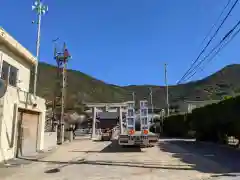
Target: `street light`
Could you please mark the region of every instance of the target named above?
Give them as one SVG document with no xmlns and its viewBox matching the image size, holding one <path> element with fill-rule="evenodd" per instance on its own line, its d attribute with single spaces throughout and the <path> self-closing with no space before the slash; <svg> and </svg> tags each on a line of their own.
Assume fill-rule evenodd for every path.
<svg viewBox="0 0 240 180">
<path fill-rule="evenodd" d="M 35 66 L 34 79 L 34 86 L 33 93 L 36 98 L 36 89 L 37 81 L 38 65 L 39 57 L 40 41 L 41 24 L 41 19 L 42 15 L 44 15 L 48 10 L 48 6 L 44 5 L 41 1 L 42 0 L 36 0 L 32 6 L 32 10 L 36 11 L 37 15 L 37 22 L 36 22 L 38 26 L 37 29 L 37 34 L 36 51 L 36 59 L 37 61 Z M 34 21 L 33 22 L 34 24 Z"/>
</svg>

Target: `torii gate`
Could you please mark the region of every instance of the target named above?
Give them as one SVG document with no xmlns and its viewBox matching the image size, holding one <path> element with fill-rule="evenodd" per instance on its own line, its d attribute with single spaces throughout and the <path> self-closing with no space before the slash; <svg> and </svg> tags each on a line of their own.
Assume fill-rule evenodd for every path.
<svg viewBox="0 0 240 180">
<path fill-rule="evenodd" d="M 116 110 L 119 114 L 120 131 L 120 133 L 123 133 L 123 124 L 122 120 L 123 120 L 122 114 L 125 110 L 127 106 L 127 102 L 122 102 L 124 103 L 85 103 L 85 105 L 89 108 L 91 108 L 92 112 L 92 119 L 93 117 L 92 126 L 92 139 L 96 139 L 96 122 L 97 112 L 97 108 L 104 109 L 104 111 L 108 111 L 108 108 L 116 108 Z"/>
</svg>

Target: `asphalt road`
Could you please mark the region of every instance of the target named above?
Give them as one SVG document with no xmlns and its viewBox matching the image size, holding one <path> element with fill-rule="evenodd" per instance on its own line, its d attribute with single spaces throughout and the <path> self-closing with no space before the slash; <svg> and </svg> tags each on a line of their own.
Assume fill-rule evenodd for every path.
<svg viewBox="0 0 240 180">
<path fill-rule="evenodd" d="M 123 148 L 117 144 L 117 141 L 109 142 L 96 142 L 86 139 L 78 139 L 69 144 L 63 145 L 56 151 L 43 159 L 17 169 L 12 169 L 18 173 L 2 177 L 0 172 L 0 180 L 26 180 L 31 179 L 40 180 L 73 180 L 77 179 L 90 180 L 126 180 L 130 179 L 161 180 L 209 180 L 209 178 L 213 180 L 240 180 L 240 176 L 238 176 L 240 169 L 240 151 L 212 144 L 199 143 L 193 140 L 171 139 L 161 139 L 159 143 L 154 147 L 150 148 L 141 148 L 135 147 L 127 148 Z"/>
<path fill-rule="evenodd" d="M 140 180 L 138 179 L 151 180 L 201 180 L 209 177 L 213 174 L 199 171 L 193 164 L 183 162 L 180 158 L 172 156 L 175 154 L 165 151 L 166 144 L 162 145 L 157 145 L 151 148 L 146 148 L 132 147 L 124 148 L 118 145 L 117 141 L 109 142 L 93 142 L 90 140 L 76 140 L 69 144 L 61 146 L 57 151 L 45 158 L 27 166 L 21 168 L 18 173 L 11 176 L 0 177 L 1 180 L 47 180 L 101 180 Z M 173 144 L 169 147 L 174 151 L 188 157 L 189 161 L 197 163 L 200 169 L 215 167 L 215 164 L 214 164 L 196 156 L 188 155 L 188 152 L 181 148 Z"/>
<path fill-rule="evenodd" d="M 172 153 L 173 153 L 173 156 L 178 157 L 184 162 L 191 163 L 195 162 L 189 162 L 189 160 L 178 152 L 170 148 L 174 145 L 175 145 L 182 148 L 186 150 L 191 154 L 193 154 L 209 160 L 217 164 L 222 167 L 221 169 L 217 168 L 213 170 L 211 169 L 206 169 L 202 170 L 200 169 L 198 170 L 203 171 L 208 173 L 212 173 L 217 174 L 212 176 L 212 177 L 216 177 L 216 179 L 221 179 L 219 178 L 228 179 L 240 179 L 240 150 L 235 149 L 230 147 L 227 147 L 210 143 L 197 142 L 193 140 L 171 139 L 161 139 L 160 142 L 162 150 Z M 198 163 L 195 163 L 196 168 L 197 166 L 198 168 Z"/>
</svg>

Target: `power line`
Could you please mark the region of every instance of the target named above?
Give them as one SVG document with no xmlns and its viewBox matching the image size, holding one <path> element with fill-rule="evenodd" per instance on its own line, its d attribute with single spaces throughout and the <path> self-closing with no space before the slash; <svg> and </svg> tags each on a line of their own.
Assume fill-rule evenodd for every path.
<svg viewBox="0 0 240 180">
<path fill-rule="evenodd" d="M 190 78 L 196 74 L 198 66 L 199 67 L 205 60 L 206 62 L 206 60 L 221 44 L 222 46 L 218 49 L 215 53 L 210 60 L 207 61 L 210 62 L 224 47 L 238 34 L 240 30 L 239 30 L 233 34 L 233 35 L 229 41 L 225 44 L 223 44 L 223 46 L 222 44 L 233 32 L 240 24 L 240 21 L 238 21 L 238 23 L 229 31 L 226 34 L 218 44 L 218 45 L 213 48 L 208 55 L 204 57 L 204 59 L 197 64 L 193 70 L 195 69 L 194 75 L 193 73 L 189 78 L 188 76 L 188 79 L 186 81 L 190 79 Z"/>
<path fill-rule="evenodd" d="M 231 39 L 222 46 L 219 48 L 217 52 L 215 52 L 215 54 L 209 59 L 208 60 L 204 67 L 201 68 L 201 71 L 205 70 L 204 69 L 205 66 L 206 68 L 206 64 L 211 62 L 218 53 L 223 49 L 237 36 L 240 31 L 240 29 L 232 35 Z M 191 75 L 186 81 L 193 77 L 197 72 L 196 70 L 194 73 L 194 74 Z"/>
<path fill-rule="evenodd" d="M 180 80 L 178 83 L 178 84 L 187 76 L 191 73 L 192 73 L 193 70 L 192 69 L 195 64 L 196 64 L 200 57 L 204 52 L 206 49 L 210 44 L 214 38 L 217 34 L 218 32 L 221 28 L 231 13 L 232 11 L 235 7 L 239 0 L 236 0 L 234 4 L 232 6 L 228 13 L 223 20 L 220 25 L 211 38 L 208 42 L 206 46 L 204 48 L 200 53 L 197 58 L 193 63 L 191 66 Z"/>
<path fill-rule="evenodd" d="M 205 41 L 207 38 L 208 37 L 209 37 L 212 31 L 217 24 L 220 20 L 223 14 L 229 5 L 232 0 L 228 0 L 227 4 L 225 5 L 220 14 L 211 28 L 208 32 L 201 44 L 202 45 Z"/>
<path fill-rule="evenodd" d="M 192 69 L 195 64 L 196 64 L 200 57 L 205 51 L 206 49 L 210 44 L 219 31 L 220 30 L 227 19 L 228 18 L 235 7 L 239 0 L 236 0 L 229 11 L 225 17 L 222 21 L 221 23 L 211 38 L 208 42 L 207 44 L 200 53 L 190 67 L 178 82 L 177 84 L 180 84 L 189 73 L 192 73 Z"/>
<path fill-rule="evenodd" d="M 224 44 L 222 44 L 233 32 L 240 24 L 240 21 L 238 21 L 238 23 L 224 36 L 217 46 L 214 47 L 207 56 L 205 56 L 203 60 L 198 63 L 196 67 L 195 65 L 195 72 L 185 80 L 187 81 L 195 75 L 198 71 L 198 69 L 197 69 L 203 62 L 207 62 L 203 68 L 200 70 L 203 71 L 204 69 L 205 66 L 206 68 L 206 64 L 211 62 L 218 53 L 222 50 L 237 36 L 240 31 L 240 29 L 237 30 L 231 37 L 229 41 L 228 41 Z M 213 54 L 211 58 L 206 61 L 206 60 L 219 46 L 219 49 Z"/>
</svg>

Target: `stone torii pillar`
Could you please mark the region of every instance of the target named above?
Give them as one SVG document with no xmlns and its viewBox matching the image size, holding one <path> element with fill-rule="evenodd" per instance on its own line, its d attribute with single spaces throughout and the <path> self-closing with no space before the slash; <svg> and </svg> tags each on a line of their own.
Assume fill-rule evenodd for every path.
<svg viewBox="0 0 240 180">
<path fill-rule="evenodd" d="M 96 107 L 92 107 L 92 119 L 93 117 L 92 124 L 92 139 L 96 137 L 96 118 L 97 112 L 96 111 Z"/>
</svg>

